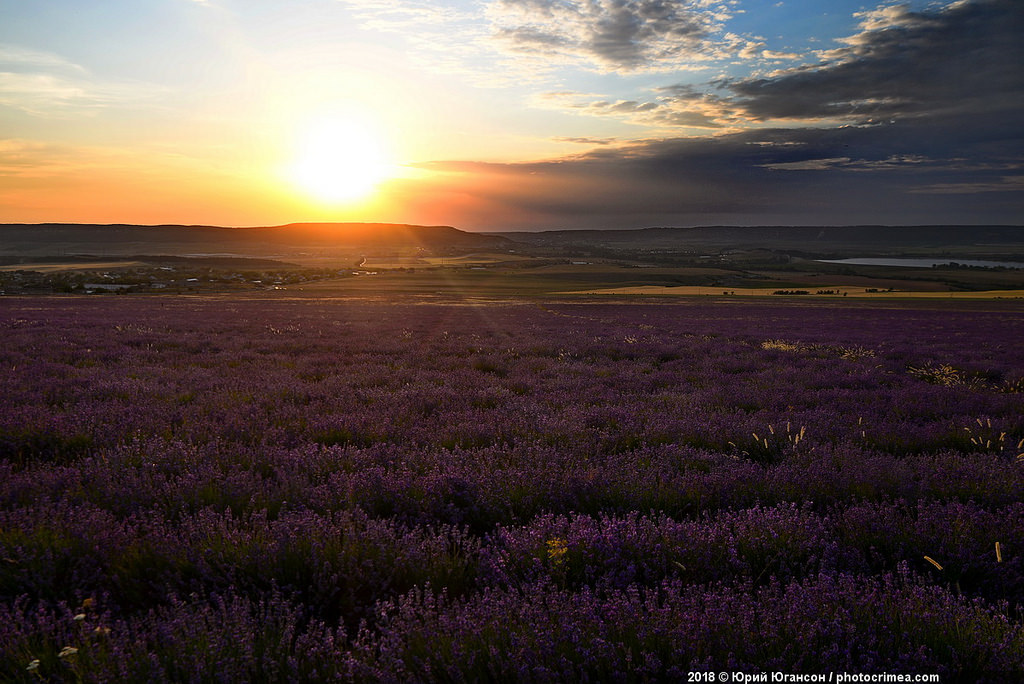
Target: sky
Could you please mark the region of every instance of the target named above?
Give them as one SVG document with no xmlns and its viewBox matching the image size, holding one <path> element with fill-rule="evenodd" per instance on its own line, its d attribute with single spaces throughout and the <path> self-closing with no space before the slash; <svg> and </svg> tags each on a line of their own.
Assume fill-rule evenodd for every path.
<svg viewBox="0 0 1024 684">
<path fill-rule="evenodd" d="M 0 222 L 158 223 L 250 226 L 309 221 L 371 221 L 450 225 L 476 231 L 707 225 L 1024 224 L 1024 2 L 1017 0 L 869 2 L 841 0 L 194 0 L 0 0 Z"/>
</svg>

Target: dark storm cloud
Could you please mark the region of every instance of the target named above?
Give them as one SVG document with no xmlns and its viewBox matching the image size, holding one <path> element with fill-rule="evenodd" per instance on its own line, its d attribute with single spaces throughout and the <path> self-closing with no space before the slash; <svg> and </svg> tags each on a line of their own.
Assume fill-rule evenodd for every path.
<svg viewBox="0 0 1024 684">
<path fill-rule="evenodd" d="M 730 81 L 724 84 L 749 117 L 757 119 L 842 119 L 853 122 L 908 116 L 930 116 L 957 113 L 978 113 L 1002 110 L 1018 114 L 1024 101 L 1024 3 L 1019 0 L 981 0 L 955 3 L 935 12 L 911 12 L 902 7 L 886 7 L 862 14 L 864 31 L 846 40 L 843 47 L 826 54 L 822 64 L 792 70 L 773 77 Z"/>
<path fill-rule="evenodd" d="M 525 216 L 521 226 L 574 227 L 627 227 L 721 223 L 758 224 L 832 224 L 1019 223 L 1024 206 L 1024 147 L 1006 120 L 996 115 L 973 117 L 969 128 L 961 117 L 834 128 L 767 129 L 714 137 L 650 141 L 623 146 L 606 146 L 572 158 L 524 164 L 445 163 L 427 166 L 436 171 L 458 172 L 491 181 L 478 184 L 474 192 L 491 205 L 505 207 L 508 216 Z M 949 136 L 949 130 L 964 127 L 963 135 Z"/>
</svg>

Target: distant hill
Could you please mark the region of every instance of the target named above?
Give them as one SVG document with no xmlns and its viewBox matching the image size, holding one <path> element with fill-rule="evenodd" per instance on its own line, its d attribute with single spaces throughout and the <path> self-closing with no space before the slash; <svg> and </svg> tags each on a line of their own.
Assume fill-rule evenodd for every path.
<svg viewBox="0 0 1024 684">
<path fill-rule="evenodd" d="M 429 226 L 377 223 L 299 223 L 276 226 L 236 228 L 198 225 L 60 224 L 0 224 L 0 256 L 66 256 L 85 254 L 101 256 L 221 254 L 243 256 L 287 256 L 311 250 L 326 252 L 335 251 L 384 250 L 444 252 L 452 250 L 475 250 L 502 248 L 512 245 L 512 241 L 501 236 L 465 232 L 449 226 Z"/>
<path fill-rule="evenodd" d="M 591 247 L 611 249 L 754 249 L 759 248 L 798 251 L 829 252 L 853 252 L 866 255 L 901 253 L 966 250 L 971 253 L 984 252 L 998 254 L 1007 250 L 1024 254 L 1024 226 L 936 226 L 753 226 L 655 227 L 631 230 L 567 230 L 524 233 L 496 233 L 516 240 L 540 247 Z"/>
<path fill-rule="evenodd" d="M 656 227 L 628 230 L 566 230 L 533 232 L 473 233 L 446 226 L 375 223 L 298 223 L 276 226 L 237 228 L 201 225 L 0 224 L 0 257 L 21 258 L 91 256 L 105 257 L 156 256 L 208 256 L 289 259 L 314 255 L 391 253 L 437 255 L 490 250 L 581 252 L 604 250 L 611 253 L 623 251 L 765 249 L 804 253 L 860 256 L 949 254 L 957 256 L 1024 256 L 1024 226 L 798 226 L 756 226 Z"/>
</svg>

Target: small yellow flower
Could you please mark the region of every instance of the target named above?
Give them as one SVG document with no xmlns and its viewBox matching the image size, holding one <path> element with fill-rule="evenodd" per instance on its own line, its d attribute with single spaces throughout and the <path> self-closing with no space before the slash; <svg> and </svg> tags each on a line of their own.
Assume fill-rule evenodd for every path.
<svg viewBox="0 0 1024 684">
<path fill-rule="evenodd" d="M 36 671 L 40 667 L 40 663 L 39 659 L 33 659 L 26 668 L 27 671 L 32 672 Z"/>
<path fill-rule="evenodd" d="M 94 606 L 95 600 L 91 597 L 83 600 L 81 608 L 84 610 L 90 609 Z"/>
<path fill-rule="evenodd" d="M 79 649 L 69 646 L 65 646 L 58 655 L 59 658 L 66 658 L 76 655 Z"/>
<path fill-rule="evenodd" d="M 83 613 L 78 613 L 80 614 L 77 614 L 73 617 L 74 621 L 79 622 L 84 621 L 86 617 L 87 616 Z"/>
<path fill-rule="evenodd" d="M 557 537 L 547 541 L 547 550 L 549 559 L 556 564 L 564 561 L 564 557 L 568 549 L 567 540 Z"/>
</svg>

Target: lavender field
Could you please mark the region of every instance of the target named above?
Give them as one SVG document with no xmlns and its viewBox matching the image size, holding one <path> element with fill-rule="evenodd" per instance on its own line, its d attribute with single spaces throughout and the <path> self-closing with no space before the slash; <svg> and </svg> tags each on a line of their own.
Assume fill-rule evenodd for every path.
<svg viewBox="0 0 1024 684">
<path fill-rule="evenodd" d="M 340 299 L 116 297 L 0 298 L 0 681 L 685 681 L 692 671 L 936 673 L 946 681 L 1010 681 L 1024 669 L 1024 310 L 1010 301 L 964 308 L 770 302 L 407 304 Z"/>
</svg>

